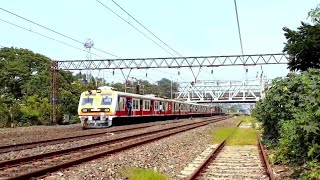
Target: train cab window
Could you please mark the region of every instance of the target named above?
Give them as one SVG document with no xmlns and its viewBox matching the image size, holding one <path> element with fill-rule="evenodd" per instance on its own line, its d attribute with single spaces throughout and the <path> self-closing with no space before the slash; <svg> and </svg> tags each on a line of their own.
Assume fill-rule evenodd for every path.
<svg viewBox="0 0 320 180">
<path fill-rule="evenodd" d="M 140 110 L 140 101 L 137 99 L 133 99 L 132 102 L 132 109 L 135 110 Z"/>
<path fill-rule="evenodd" d="M 85 105 L 92 105 L 93 103 L 93 98 L 83 98 L 82 101 L 82 103 L 80 104 Z"/>
<path fill-rule="evenodd" d="M 148 100 L 144 100 L 143 103 L 143 110 L 150 110 L 150 101 Z"/>
<path fill-rule="evenodd" d="M 101 105 L 111 105 L 112 102 L 112 98 L 102 98 L 101 103 Z"/>
</svg>

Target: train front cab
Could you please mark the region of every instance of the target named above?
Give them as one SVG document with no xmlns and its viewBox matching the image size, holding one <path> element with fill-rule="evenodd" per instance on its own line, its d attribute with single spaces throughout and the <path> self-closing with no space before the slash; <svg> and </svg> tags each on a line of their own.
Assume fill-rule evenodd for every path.
<svg viewBox="0 0 320 180">
<path fill-rule="evenodd" d="M 78 108 L 78 112 L 81 122 L 83 129 L 92 128 L 100 128 L 107 127 L 112 125 L 112 120 L 115 114 L 115 108 L 117 101 L 115 100 L 116 98 L 116 94 L 111 91 L 97 91 L 93 90 L 95 91 L 90 91 L 82 93 L 80 99 Z"/>
</svg>

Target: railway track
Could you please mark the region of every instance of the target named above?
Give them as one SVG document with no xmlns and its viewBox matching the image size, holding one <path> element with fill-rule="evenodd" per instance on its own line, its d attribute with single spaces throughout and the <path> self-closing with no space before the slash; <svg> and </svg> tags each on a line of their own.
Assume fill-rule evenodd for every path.
<svg viewBox="0 0 320 180">
<path fill-rule="evenodd" d="M 202 153 L 202 154 L 192 166 L 196 167 L 190 175 L 185 178 L 189 180 L 202 179 L 268 179 L 273 180 L 275 179 L 265 153 L 263 149 L 263 145 L 261 144 L 260 139 L 257 134 L 258 143 L 257 146 L 225 146 L 227 138 L 221 143 L 216 146 L 210 147 Z"/>
<path fill-rule="evenodd" d="M 150 132 L 137 134 L 114 139 L 92 144 L 52 152 L 43 154 L 5 161 L 0 162 L 0 179 L 25 179 L 42 176 L 48 173 L 56 171 L 62 168 L 66 168 L 84 162 L 104 156 L 114 153 L 136 146 L 146 143 L 172 135 L 178 133 L 183 132 L 195 128 L 203 126 L 230 118 L 227 116 L 222 117 L 216 117 L 209 120 L 203 120 L 205 121 L 187 123 L 170 127 L 164 128 L 160 130 L 155 130 Z"/>
<path fill-rule="evenodd" d="M 159 122 L 153 123 L 149 123 L 134 125 L 125 126 L 112 128 L 104 130 L 105 131 L 96 132 L 88 134 L 71 136 L 60 138 L 46 140 L 36 141 L 24 143 L 14 144 L 10 145 L 0 146 L 0 153 L 5 153 L 13 151 L 17 151 L 21 150 L 34 148 L 37 147 L 50 145 L 59 144 L 67 142 L 77 141 L 89 138 L 93 138 L 103 136 L 109 133 L 114 133 L 127 132 L 132 130 L 136 130 L 150 127 L 158 125 L 163 125 L 173 123 L 178 123 L 182 122 L 182 120 L 178 120 L 178 121 Z"/>
</svg>

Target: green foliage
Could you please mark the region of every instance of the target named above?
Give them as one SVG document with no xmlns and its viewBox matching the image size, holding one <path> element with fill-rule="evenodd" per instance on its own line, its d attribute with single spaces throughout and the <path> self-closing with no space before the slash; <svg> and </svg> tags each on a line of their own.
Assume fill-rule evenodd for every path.
<svg viewBox="0 0 320 180">
<path fill-rule="evenodd" d="M 278 79 L 272 82 L 272 85 L 263 101 L 257 103 L 255 114 L 258 120 L 262 122 L 264 131 L 263 134 L 264 141 L 273 143 L 273 147 L 275 147 L 275 152 L 274 163 L 287 163 L 295 165 L 303 165 L 315 160 L 318 161 L 320 152 L 320 73 L 320 69 L 310 69 L 300 74 L 289 74 L 287 78 L 282 79 Z"/>
<path fill-rule="evenodd" d="M 50 74 L 50 59 L 44 56 L 25 49 L 9 48 L 1 48 L 0 53 L 0 127 L 8 127 L 12 123 L 16 123 L 19 125 L 48 124 L 52 123 L 50 120 L 50 98 L 51 90 L 50 83 L 51 79 Z M 92 84 L 88 85 L 74 84 L 77 80 L 78 76 L 74 76 L 71 72 L 58 71 L 58 81 L 59 87 L 58 102 L 60 106 L 58 109 L 58 120 L 61 121 L 64 113 L 75 115 L 77 114 L 77 107 L 80 93 L 90 87 L 93 88 Z"/>
<path fill-rule="evenodd" d="M 313 180 L 320 179 L 320 164 L 317 160 L 313 160 L 313 161 L 307 163 L 305 167 L 304 172 L 303 171 L 300 175 L 300 179 L 307 180 L 307 179 L 310 180 L 310 179 Z"/>
<path fill-rule="evenodd" d="M 310 25 L 302 22 L 302 26 L 298 27 L 298 31 L 291 30 L 288 28 L 283 28 L 287 42 L 284 49 L 284 52 L 287 52 L 290 56 L 289 64 L 288 65 L 289 69 L 293 71 L 298 70 L 304 71 L 310 68 L 320 68 L 320 24 Z"/>
<path fill-rule="evenodd" d="M 166 180 L 170 178 L 161 173 L 152 171 L 152 170 L 145 169 L 139 168 L 131 168 L 133 169 L 126 170 L 124 173 L 124 175 L 128 177 L 129 180 Z"/>
<path fill-rule="evenodd" d="M 319 23 L 320 21 L 320 3 L 315 9 L 311 9 L 311 11 L 309 11 L 308 16 L 309 17 L 311 18 L 312 22 L 317 23 Z"/>
<path fill-rule="evenodd" d="M 49 98 L 43 98 L 36 96 L 38 95 L 34 95 L 32 96 L 27 96 L 25 100 L 25 104 L 21 106 L 22 117 L 21 118 L 18 122 L 20 122 L 20 124 L 28 123 L 35 124 L 39 124 L 39 125 L 43 124 L 47 124 L 50 122 L 48 121 L 50 114 L 50 103 L 48 99 Z"/>
<path fill-rule="evenodd" d="M 79 101 L 79 97 L 82 92 L 91 89 L 95 89 L 100 86 L 108 85 L 114 87 L 119 91 L 124 91 L 124 83 L 106 84 L 105 80 L 101 78 L 96 78 L 80 73 L 73 75 L 72 72 L 62 71 L 58 71 L 58 79 L 57 110 L 57 116 L 58 122 L 50 122 L 51 107 L 50 103 L 51 87 L 50 67 L 51 61 L 49 58 L 25 49 L 11 48 L 0 48 L 0 127 L 7 127 L 14 123 L 18 124 L 19 126 L 39 124 L 49 124 L 62 123 L 64 114 L 71 115 L 70 123 L 76 123 L 80 121 L 77 117 L 77 108 Z M 167 79 L 162 79 L 156 84 L 152 84 L 147 81 L 139 80 L 144 87 L 141 93 L 161 95 L 170 97 L 170 91 L 171 81 Z M 173 82 L 173 91 L 177 91 L 178 84 Z M 133 88 L 127 91 L 135 94 L 135 89 Z M 81 81 L 88 78 L 89 82 L 85 84 Z M 137 85 L 138 81 L 132 84 Z"/>
</svg>

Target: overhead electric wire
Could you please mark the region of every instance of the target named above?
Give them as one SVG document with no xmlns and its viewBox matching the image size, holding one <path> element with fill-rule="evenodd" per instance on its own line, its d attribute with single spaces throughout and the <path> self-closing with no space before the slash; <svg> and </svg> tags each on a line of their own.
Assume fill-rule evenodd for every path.
<svg viewBox="0 0 320 180">
<path fill-rule="evenodd" d="M 240 26 L 238 14 L 237 5 L 236 0 L 234 0 L 235 9 L 237 22 L 238 27 L 238 31 L 240 43 L 242 56 L 244 55 L 243 49 L 243 45 L 241 35 Z M 245 77 L 247 81 L 247 72 L 248 70 L 245 66 Z M 244 57 L 243 58 L 244 60 Z"/>
<path fill-rule="evenodd" d="M 147 28 L 135 18 L 123 8 L 117 3 L 113 0 L 110 0 L 123 11 L 130 17 L 146 30 L 151 34 L 157 39 L 170 49 L 181 57 L 183 58 L 183 57 L 180 53 L 175 50 L 170 46 L 162 40 Z M 120 18 L 125 21 L 130 25 L 140 32 L 141 34 L 141 31 L 136 28 L 119 15 L 113 11 L 109 8 L 108 9 L 115 14 Z M 190 67 L 191 70 L 195 78 L 195 76 L 192 68 Z M 171 53 L 169 53 L 166 49 L 167 52 L 173 56 L 175 56 Z M 98 0 L 96 0 L 101 4 L 103 4 Z M 150 39 L 149 36 L 148 38 Z M 154 42 L 153 39 L 152 41 Z"/>
<path fill-rule="evenodd" d="M 134 26 L 128 21 L 126 20 L 111 9 L 105 5 L 105 4 L 98 0 L 97 0 L 100 4 L 110 11 L 118 17 L 127 23 L 132 27 L 142 34 L 144 36 L 153 42 L 162 49 L 171 55 L 174 56 L 173 54 L 164 48 L 159 44 L 152 39 L 140 30 Z"/>
<path fill-rule="evenodd" d="M 60 43 L 70 47 L 74 48 L 78 50 L 88 52 L 86 51 L 85 50 L 69 44 L 59 40 L 53 38 L 42 34 L 38 32 L 34 31 L 30 29 L 28 29 L 19 25 L 13 23 L 2 19 L 0 17 L 0 21 L 4 22 L 11 25 L 19 28 L 33 33 L 46 38 Z M 103 57 L 96 54 L 90 52 L 90 54 L 103 58 Z"/>
<path fill-rule="evenodd" d="M 111 1 L 115 4 L 129 16 L 140 25 L 151 34 L 165 45 L 170 49 L 177 54 L 182 57 L 182 55 L 175 50 L 162 40 L 147 28 L 135 18 L 129 13 L 124 9 L 117 3 L 113 0 Z"/>
<path fill-rule="evenodd" d="M 7 10 L 0 7 L 0 10 L 4 11 L 19 18 L 29 22 L 43 28 L 52 32 L 59 35 L 69 39 L 73 41 L 81 44 L 84 45 L 84 43 L 80 41 L 69 36 L 63 34 L 52 29 L 35 22 L 28 19 L 17 14 Z M 98 51 L 103 52 L 111 56 L 118 58 L 121 58 L 115 55 L 100 49 L 93 47 L 91 48 L 94 49 Z"/>
<path fill-rule="evenodd" d="M 236 14 L 238 29 L 239 37 L 241 49 L 242 55 L 244 55 L 243 48 L 242 40 L 241 35 L 240 26 L 238 14 L 236 0 L 234 0 Z"/>
</svg>

